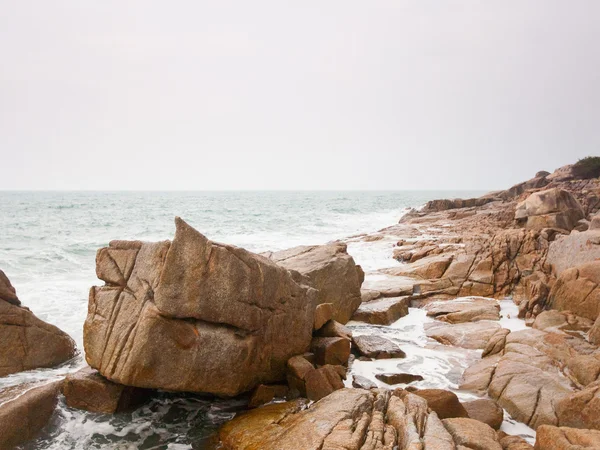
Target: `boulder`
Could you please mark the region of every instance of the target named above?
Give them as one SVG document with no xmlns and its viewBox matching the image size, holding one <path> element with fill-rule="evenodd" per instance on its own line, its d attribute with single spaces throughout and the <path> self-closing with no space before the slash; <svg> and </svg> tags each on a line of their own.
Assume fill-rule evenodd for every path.
<svg viewBox="0 0 600 450">
<path fill-rule="evenodd" d="M 531 229 L 540 230 L 546 228 L 556 228 L 563 229 L 570 231 L 576 226 L 578 221 L 584 218 L 585 214 L 582 207 L 572 194 L 567 191 L 556 188 L 546 190 L 533 193 L 525 200 L 517 205 L 515 216 L 516 221 Z"/>
<path fill-rule="evenodd" d="M 363 285 L 365 289 L 378 292 L 380 297 L 396 297 L 409 296 L 413 294 L 413 287 L 417 281 L 413 278 L 400 276 L 382 275 L 383 276 L 371 279 L 367 278 Z"/>
<path fill-rule="evenodd" d="M 416 381 L 422 381 L 424 378 L 420 375 L 413 374 L 407 373 L 381 373 L 375 375 L 375 378 L 389 385 L 404 384 L 409 384 Z"/>
<path fill-rule="evenodd" d="M 586 263 L 600 260 L 600 229 L 593 229 L 588 231 L 561 236 L 550 243 L 546 260 L 548 264 L 552 266 L 556 276 L 560 276 L 567 269 Z"/>
<path fill-rule="evenodd" d="M 392 297 L 390 298 L 383 298 L 366 303 L 361 304 L 352 317 L 352 320 L 373 324 L 384 325 L 388 325 L 407 315 L 410 304 L 410 297 Z"/>
<path fill-rule="evenodd" d="M 499 442 L 504 450 L 532 450 L 535 448 L 522 438 L 519 436 L 513 436 L 507 435 L 502 437 L 501 437 Z"/>
<path fill-rule="evenodd" d="M 439 320 L 450 323 L 456 323 L 473 322 L 481 320 L 500 320 L 500 307 L 497 300 L 479 297 L 467 297 L 454 300 L 437 301 L 429 303 L 424 306 L 428 316 L 433 317 Z"/>
<path fill-rule="evenodd" d="M 288 395 L 289 389 L 287 385 L 263 385 L 261 384 L 255 388 L 251 395 L 249 399 L 248 406 L 250 408 L 254 408 L 270 402 L 277 398 L 284 398 Z"/>
<path fill-rule="evenodd" d="M 130 386 L 178 391 L 201 392 L 225 396 L 234 396 L 262 384 L 277 382 L 285 377 L 287 360 L 292 356 L 307 352 L 311 342 L 317 291 L 296 282 L 289 271 L 266 258 L 236 247 L 212 242 L 177 217 L 174 242 L 145 243 L 137 241 L 112 241 L 109 247 L 98 250 L 96 261 L 97 276 L 106 282 L 105 286 L 91 288 L 87 316 L 84 326 L 84 345 L 88 364 L 112 381 Z"/>
<path fill-rule="evenodd" d="M 451 345 L 471 349 L 482 349 L 486 348 L 488 342 L 497 331 L 501 329 L 500 325 L 496 322 L 484 320 L 476 322 L 471 322 L 456 324 L 450 324 L 442 322 L 425 323 L 424 327 L 427 336 L 445 345 Z"/>
<path fill-rule="evenodd" d="M 438 279 L 442 277 L 452 261 L 452 256 L 442 255 L 435 255 L 433 256 L 425 257 L 415 262 L 392 268 L 381 271 L 390 275 L 414 277 L 424 279 Z"/>
<path fill-rule="evenodd" d="M 347 327 L 333 320 L 330 320 L 322 327 L 314 333 L 315 336 L 320 337 L 342 337 L 346 339 L 351 340 L 352 336 L 352 331 Z"/>
<path fill-rule="evenodd" d="M 335 365 L 346 365 L 350 354 L 350 342 L 348 339 L 340 337 L 315 337 L 311 343 L 311 352 L 314 353 L 315 361 L 318 365 L 324 365 L 328 364 Z"/>
<path fill-rule="evenodd" d="M 439 389 L 419 389 L 413 393 L 426 400 L 429 408 L 436 412 L 437 416 L 442 419 L 461 417 L 465 418 L 469 416 L 466 410 L 460 402 L 456 394 L 450 391 Z"/>
<path fill-rule="evenodd" d="M 377 385 L 372 381 L 365 377 L 358 375 L 354 374 L 353 377 L 352 386 L 355 388 L 365 389 L 368 390 L 377 388 Z"/>
<path fill-rule="evenodd" d="M 56 327 L 37 318 L 28 308 L 21 306 L 14 289 L 5 274 L 0 271 L 0 343 L 0 377 L 22 371 L 56 366 L 67 361 L 75 356 L 75 345 L 73 340 L 65 333 Z"/>
<path fill-rule="evenodd" d="M 378 336 L 365 335 L 361 336 L 353 336 L 353 343 L 361 355 L 371 358 L 379 359 L 402 358 L 406 357 L 406 355 L 397 344 L 385 338 Z"/>
<path fill-rule="evenodd" d="M 586 263 L 563 271 L 551 289 L 548 298 L 547 304 L 549 308 L 555 309 L 560 311 L 567 310 L 579 316 L 592 320 L 596 320 L 600 312 L 600 289 L 598 285 L 600 282 L 600 261 Z"/>
<path fill-rule="evenodd" d="M 600 430 L 600 383 L 596 382 L 580 391 L 576 392 L 564 397 L 557 402 L 556 411 L 559 426 Z"/>
<path fill-rule="evenodd" d="M 592 430 L 577 429 L 565 427 L 559 427 L 544 425 L 536 429 L 536 437 L 535 450 L 573 450 L 596 449 L 600 448 L 600 431 Z"/>
<path fill-rule="evenodd" d="M 62 390 L 66 404 L 70 407 L 98 413 L 110 414 L 127 411 L 134 409 L 149 399 L 152 394 L 152 391 L 145 389 L 126 386 L 114 383 L 106 379 L 95 370 L 88 367 L 67 375 L 62 386 Z"/>
<path fill-rule="evenodd" d="M 347 252 L 347 247 L 345 243 L 336 242 L 331 244 L 316 246 L 303 246 L 266 254 L 271 260 L 288 269 L 297 271 L 306 277 L 310 286 L 318 290 L 317 304 L 326 303 L 333 303 L 333 319 L 344 324 L 349 321 L 352 315 L 361 303 L 361 286 L 364 279 L 364 273 L 360 266 L 356 265 L 353 258 Z"/>
<path fill-rule="evenodd" d="M 314 330 L 318 330 L 323 327 L 326 323 L 332 319 L 334 312 L 333 303 L 323 303 L 316 306 L 315 310 L 314 325 Z"/>
<path fill-rule="evenodd" d="M 441 420 L 444 426 L 460 449 L 464 448 L 468 449 L 485 450 L 503 450 L 498 440 L 496 432 L 486 424 L 473 419 L 458 417 L 460 418 L 450 418 Z"/>
<path fill-rule="evenodd" d="M 317 401 L 327 396 L 337 390 L 345 388 L 342 380 L 345 376 L 345 371 L 340 371 L 339 366 L 327 365 L 308 372 L 305 377 L 305 385 L 306 397 L 311 400 Z"/>
<path fill-rule="evenodd" d="M 24 386 L 11 389 L 9 393 L 0 391 L 0 449 L 11 449 L 36 437 L 49 421 L 55 409 L 57 403 L 61 385 L 61 380 L 44 385 Z"/>
<path fill-rule="evenodd" d="M 501 429 L 500 428 L 504 419 L 504 410 L 496 404 L 493 400 L 487 399 L 479 399 L 474 401 L 464 402 L 462 405 L 467 412 L 469 417 L 487 424 L 495 430 Z"/>
</svg>

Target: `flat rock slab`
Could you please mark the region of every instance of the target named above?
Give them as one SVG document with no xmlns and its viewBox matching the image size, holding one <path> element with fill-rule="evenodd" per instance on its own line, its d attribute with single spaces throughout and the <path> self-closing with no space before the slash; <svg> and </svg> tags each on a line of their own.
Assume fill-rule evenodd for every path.
<svg viewBox="0 0 600 450">
<path fill-rule="evenodd" d="M 379 359 L 402 358 L 406 357 L 406 355 L 397 344 L 389 340 L 379 336 L 364 335 L 362 336 L 357 336 L 353 337 L 353 343 L 362 355 L 371 358 Z"/>
<path fill-rule="evenodd" d="M 450 324 L 438 321 L 431 323 L 427 323 L 424 325 L 427 336 L 445 345 L 451 345 L 469 349 L 484 349 L 490 339 L 501 327 L 497 322 L 487 321 L 470 322 L 457 324 Z"/>
<path fill-rule="evenodd" d="M 381 373 L 374 376 L 379 380 L 389 385 L 404 384 L 409 384 L 416 381 L 422 381 L 424 378 L 420 375 L 413 374 L 407 373 Z"/>
<path fill-rule="evenodd" d="M 385 278 L 378 277 L 372 280 L 366 279 L 362 285 L 363 289 L 380 292 L 379 293 L 381 297 L 392 297 L 409 296 L 413 294 L 413 285 L 418 282 L 413 278 L 401 276 L 395 276 L 385 275 Z"/>
<path fill-rule="evenodd" d="M 351 320 L 381 325 L 388 325 L 407 315 L 410 304 L 410 297 L 392 297 L 390 298 L 383 298 L 362 304 L 354 314 Z"/>
<path fill-rule="evenodd" d="M 417 261 L 400 266 L 388 269 L 384 269 L 384 272 L 390 275 L 399 276 L 404 276 L 423 279 L 438 279 L 442 277 L 452 261 L 452 256 L 440 255 L 435 255 L 420 259 Z"/>
<path fill-rule="evenodd" d="M 424 306 L 428 316 L 433 317 L 439 320 L 450 323 L 456 323 L 473 322 L 481 320 L 500 320 L 500 305 L 496 300 L 482 297 L 465 297 L 452 300 L 443 300 L 431 302 Z"/>
</svg>

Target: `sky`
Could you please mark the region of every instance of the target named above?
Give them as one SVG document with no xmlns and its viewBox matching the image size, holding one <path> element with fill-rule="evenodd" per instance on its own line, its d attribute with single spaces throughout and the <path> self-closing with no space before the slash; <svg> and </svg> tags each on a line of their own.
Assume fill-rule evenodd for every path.
<svg viewBox="0 0 600 450">
<path fill-rule="evenodd" d="M 600 0 L 517 0 L 445 1 L 434 0 L 228 1 L 128 1 L 0 0 L 0 189 L 35 190 L 295 190 L 502 189 L 532 177 L 538 170 L 552 170 L 600 150 Z"/>
</svg>

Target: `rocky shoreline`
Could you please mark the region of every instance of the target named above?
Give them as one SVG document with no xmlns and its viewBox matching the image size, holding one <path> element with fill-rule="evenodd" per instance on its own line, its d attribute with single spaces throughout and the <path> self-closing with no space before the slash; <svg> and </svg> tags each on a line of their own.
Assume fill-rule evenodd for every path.
<svg viewBox="0 0 600 450">
<path fill-rule="evenodd" d="M 474 199 L 430 201 L 423 209 L 409 211 L 397 224 L 377 232 L 319 246 L 307 246 L 258 255 L 233 246 L 213 242 L 177 217 L 175 239 L 161 242 L 114 241 L 97 252 L 96 273 L 105 285 L 91 288 L 84 330 L 84 351 L 88 367 L 57 382 L 22 385 L 0 391 L 0 448 L 11 448 L 33 439 L 47 424 L 59 399 L 70 407 L 103 414 L 116 414 L 136 408 L 162 391 L 247 398 L 247 410 L 222 426 L 207 446 L 229 450 L 254 449 L 518 449 L 534 448 L 528 441 L 500 430 L 505 414 L 537 431 L 536 450 L 600 448 L 600 259 L 600 179 L 580 179 L 570 165 L 551 173 L 541 171 L 530 181 Z M 0 271 L 0 376 L 36 368 L 57 366 L 75 356 L 75 344 L 65 333 L 35 317 L 20 301 L 8 278 Z M 429 318 L 422 326 L 430 345 L 479 352 L 469 368 L 455 366 L 460 381 L 453 390 L 426 388 L 428 375 L 407 371 L 380 372 L 369 378 L 356 372 L 356 366 L 372 361 L 403 361 L 409 350 L 386 333 L 386 329 L 417 307 Z M 389 249 L 390 265 L 365 272 L 347 252 L 354 244 Z M 498 299 L 512 298 L 528 328 L 516 331 L 503 327 Z M 477 400 L 463 401 L 453 391 L 470 393 Z M 360 332 L 363 326 L 372 326 L 371 333 Z"/>
</svg>

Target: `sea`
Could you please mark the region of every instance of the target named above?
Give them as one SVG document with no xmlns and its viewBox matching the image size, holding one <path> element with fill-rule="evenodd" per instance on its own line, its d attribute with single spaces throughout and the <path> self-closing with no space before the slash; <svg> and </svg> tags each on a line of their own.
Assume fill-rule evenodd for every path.
<svg viewBox="0 0 600 450">
<path fill-rule="evenodd" d="M 80 352 L 74 360 L 58 368 L 29 371 L 0 378 L 0 389 L 30 381 L 59 379 L 67 373 L 83 367 L 83 323 L 86 316 L 89 287 L 100 284 L 95 274 L 95 252 L 114 239 L 153 241 L 171 239 L 175 232 L 174 217 L 179 216 L 212 240 L 240 246 L 255 252 L 284 249 L 299 245 L 320 244 L 378 230 L 395 224 L 411 208 L 419 208 L 432 199 L 480 196 L 482 191 L 318 191 L 126 192 L 29 192 L 1 191 L 0 196 L 0 267 L 10 279 L 21 301 L 41 319 L 59 327 L 74 339 Z M 49 425 L 38 439 L 22 448 L 30 449 L 200 449 L 205 447 L 219 425 L 243 408 L 244 400 L 228 400 L 182 394 L 161 393 L 154 400 L 132 413 L 112 415 L 94 414 L 69 408 L 61 401 Z M 368 273 L 397 263 L 391 257 L 393 242 L 374 245 L 349 245 L 349 252 Z M 391 327 L 399 330 L 419 318 L 416 312 L 410 318 Z M 415 348 L 422 350 L 421 360 L 428 351 L 426 343 L 414 342 Z M 357 367 L 361 374 L 368 374 L 368 366 Z"/>
</svg>

